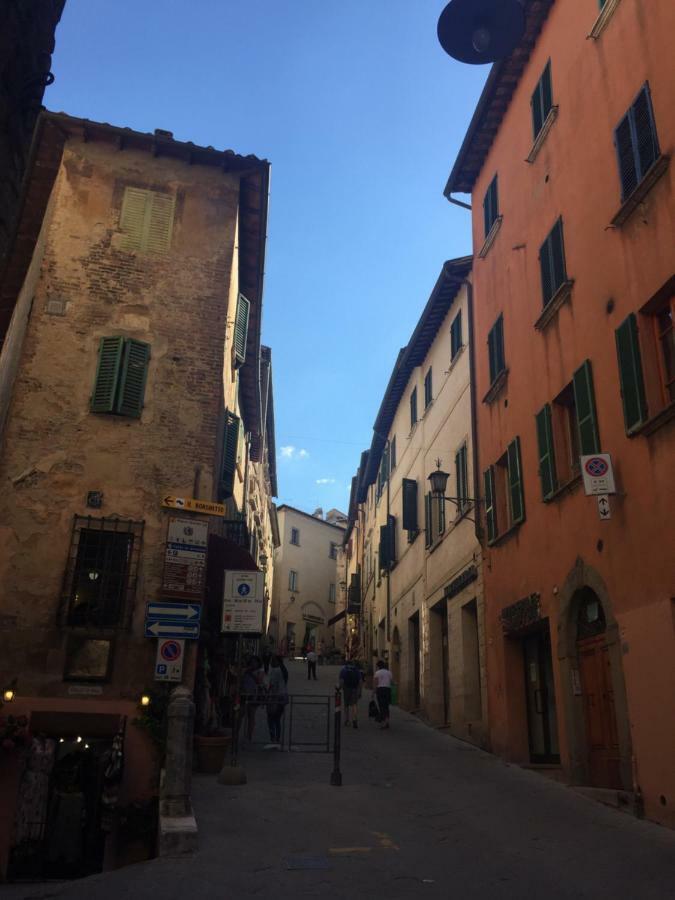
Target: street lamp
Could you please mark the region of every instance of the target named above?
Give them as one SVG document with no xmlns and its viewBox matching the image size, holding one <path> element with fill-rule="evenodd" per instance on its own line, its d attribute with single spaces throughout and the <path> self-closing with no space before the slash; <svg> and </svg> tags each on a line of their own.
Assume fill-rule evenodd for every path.
<svg viewBox="0 0 675 900">
<path fill-rule="evenodd" d="M 481 501 L 475 498 L 465 497 L 447 497 L 445 495 L 449 474 L 441 469 L 442 461 L 439 459 L 436 460 L 437 469 L 428 476 L 428 481 L 430 482 L 432 498 L 438 502 L 446 501 L 455 503 L 460 512 L 467 504 L 476 504 Z M 475 521 L 467 516 L 470 521 Z"/>
<path fill-rule="evenodd" d="M 438 39 L 445 52 L 459 61 L 474 65 L 497 61 L 509 55 L 519 43 L 525 30 L 525 18 L 522 0 L 451 0 L 440 15 L 437 28 Z"/>
</svg>

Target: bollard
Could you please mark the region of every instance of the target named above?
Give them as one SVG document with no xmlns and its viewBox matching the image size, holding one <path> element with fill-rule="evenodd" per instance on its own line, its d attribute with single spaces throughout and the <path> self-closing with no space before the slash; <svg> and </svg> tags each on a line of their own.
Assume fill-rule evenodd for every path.
<svg viewBox="0 0 675 900">
<path fill-rule="evenodd" d="M 167 712 L 167 727 L 166 758 L 162 802 L 162 814 L 166 816 L 186 816 L 191 814 L 190 791 L 191 783 L 193 727 L 195 710 L 191 690 L 181 685 L 172 690 Z"/>
<path fill-rule="evenodd" d="M 341 692 L 339 687 L 336 687 L 335 692 L 334 732 L 334 765 L 330 780 L 331 786 L 342 786 L 342 775 L 340 769 L 340 747 L 341 725 Z"/>
</svg>

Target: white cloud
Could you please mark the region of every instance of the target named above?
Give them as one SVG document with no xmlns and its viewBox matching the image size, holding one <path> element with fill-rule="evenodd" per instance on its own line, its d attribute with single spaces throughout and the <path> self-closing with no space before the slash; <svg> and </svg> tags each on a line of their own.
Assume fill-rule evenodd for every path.
<svg viewBox="0 0 675 900">
<path fill-rule="evenodd" d="M 305 458 L 309 457 L 309 452 L 304 449 L 300 449 L 298 452 L 298 457 L 301 458 Z"/>
<path fill-rule="evenodd" d="M 319 485 L 334 484 L 336 479 L 332 478 L 321 478 L 316 480 L 316 484 Z"/>
<path fill-rule="evenodd" d="M 304 449 L 298 449 L 292 445 L 287 445 L 280 448 L 281 457 L 284 459 L 304 459 L 309 457 L 309 453 Z"/>
</svg>

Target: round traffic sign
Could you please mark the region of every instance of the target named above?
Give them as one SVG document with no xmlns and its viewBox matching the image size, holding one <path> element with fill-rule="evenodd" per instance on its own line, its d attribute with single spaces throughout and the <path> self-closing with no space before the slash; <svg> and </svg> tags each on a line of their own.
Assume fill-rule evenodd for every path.
<svg viewBox="0 0 675 900">
<path fill-rule="evenodd" d="M 238 586 L 237 591 L 240 596 L 247 596 L 250 592 L 251 589 L 249 584 L 243 583 Z"/>
<path fill-rule="evenodd" d="M 608 464 L 602 457 L 592 457 L 586 461 L 585 466 L 586 472 L 593 477 L 601 477 L 607 474 L 608 470 Z"/>
<path fill-rule="evenodd" d="M 181 647 L 178 641 L 174 640 L 167 640 L 162 643 L 160 650 L 160 654 L 163 659 L 172 662 L 177 660 L 181 654 Z"/>
</svg>

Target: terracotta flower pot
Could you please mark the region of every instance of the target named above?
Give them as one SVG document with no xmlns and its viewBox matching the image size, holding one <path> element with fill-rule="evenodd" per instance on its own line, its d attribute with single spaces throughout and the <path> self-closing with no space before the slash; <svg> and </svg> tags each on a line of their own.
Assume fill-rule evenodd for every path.
<svg viewBox="0 0 675 900">
<path fill-rule="evenodd" d="M 231 736 L 205 736 L 197 735 L 193 738 L 198 770 L 202 773 L 207 774 L 215 774 L 219 773 L 222 767 L 227 753 L 231 744 Z"/>
</svg>

